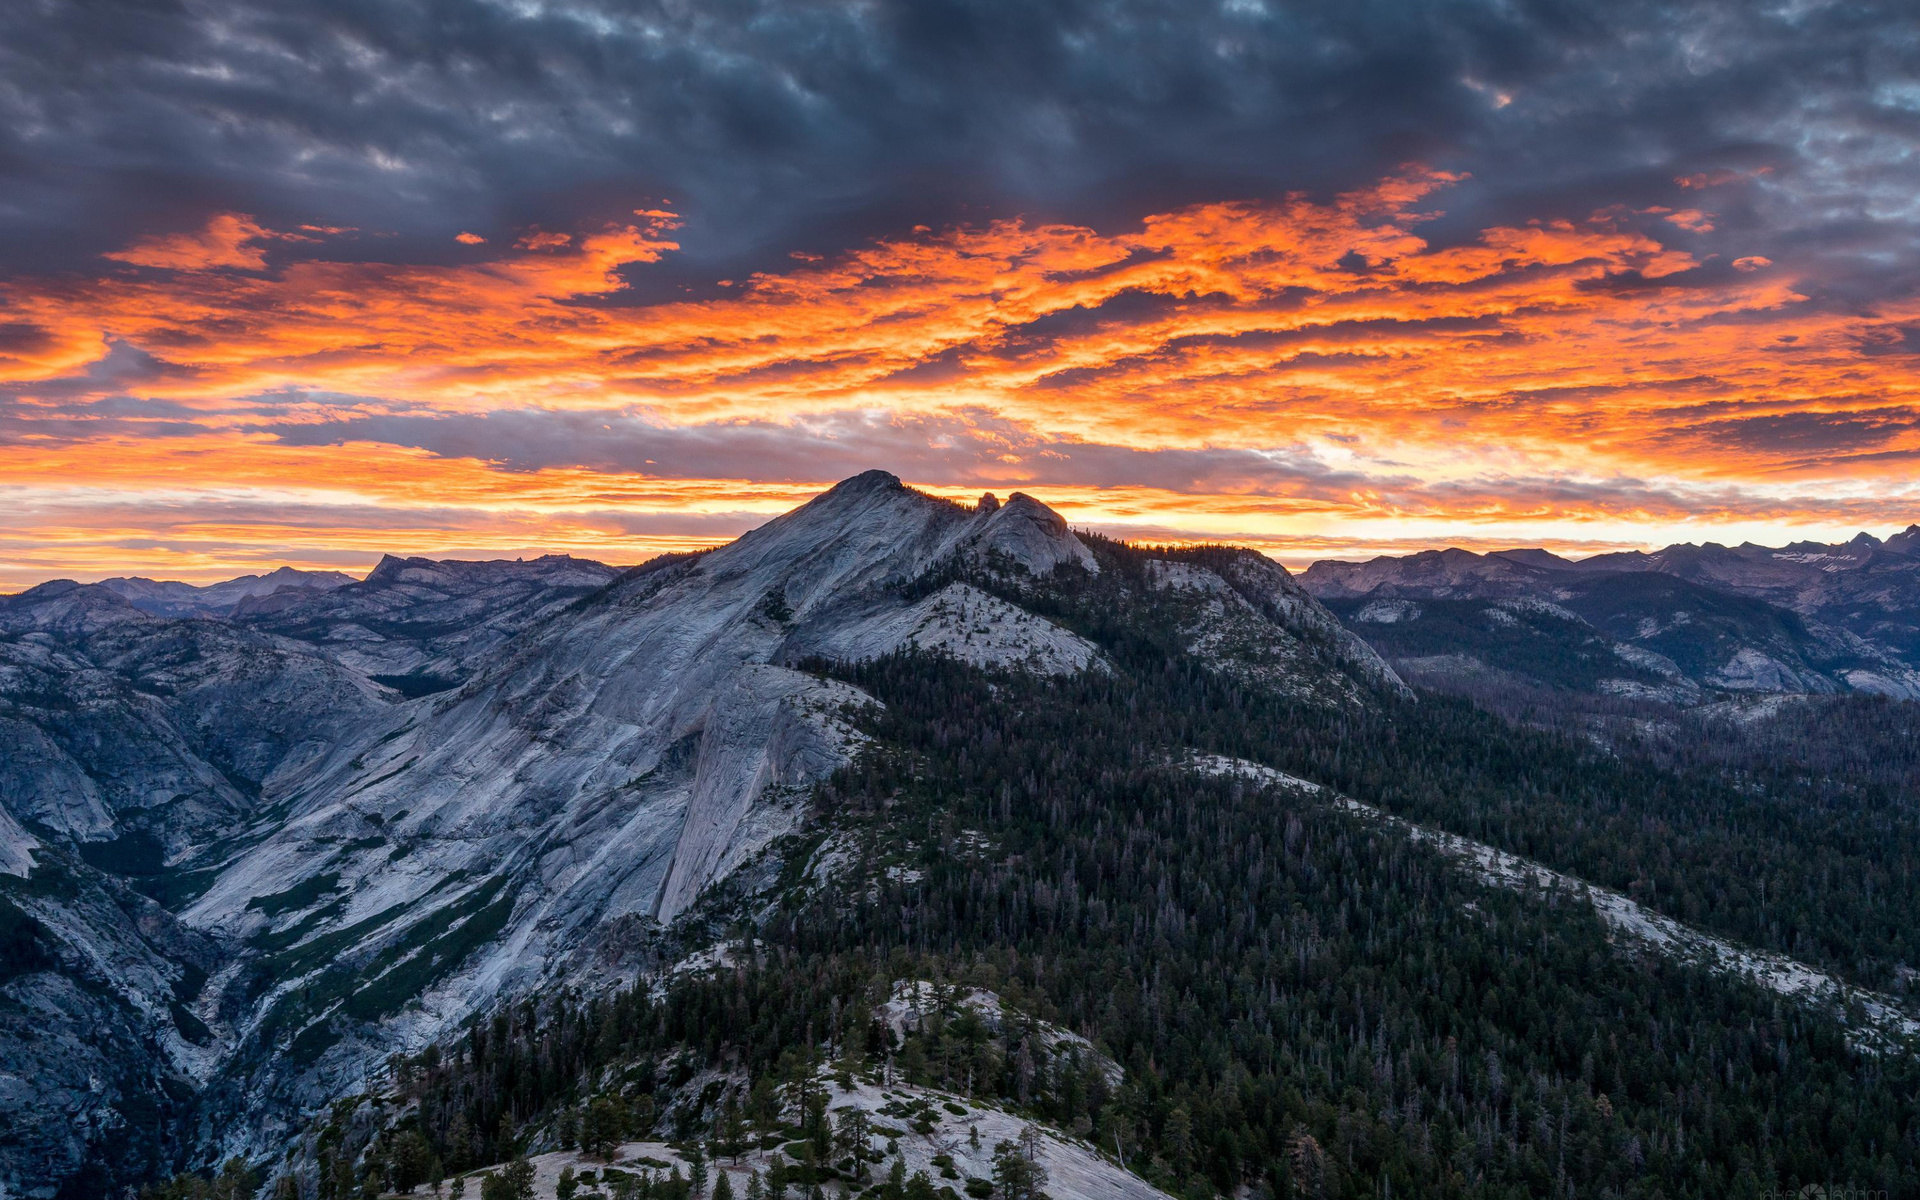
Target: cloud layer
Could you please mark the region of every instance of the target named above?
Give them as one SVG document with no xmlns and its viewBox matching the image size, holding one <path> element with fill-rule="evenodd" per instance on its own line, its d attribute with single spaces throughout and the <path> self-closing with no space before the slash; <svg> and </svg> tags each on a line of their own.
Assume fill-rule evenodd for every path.
<svg viewBox="0 0 1920 1200">
<path fill-rule="evenodd" d="M 68 6 L 16 6 L 0 27 L 0 508 L 0 584 L 131 569 L 203 576 L 259 560 L 343 561 L 386 548 L 496 552 L 553 546 L 617 559 L 732 533 L 838 476 L 881 465 L 936 489 L 1028 488 L 1085 522 L 1165 536 L 1231 536 L 1297 555 L 1479 537 L 1581 546 L 1903 525 L 1916 515 L 1920 90 L 1916 19 L 1902 6 L 1589 5 L 1304 6 L 1238 0 L 1215 7 L 1150 3 L 243 6 L 202 2 L 80 16 Z"/>
</svg>

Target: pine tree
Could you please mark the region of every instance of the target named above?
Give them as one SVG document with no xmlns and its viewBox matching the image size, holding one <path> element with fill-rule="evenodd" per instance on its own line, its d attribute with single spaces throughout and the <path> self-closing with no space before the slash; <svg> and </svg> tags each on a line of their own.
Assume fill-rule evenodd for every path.
<svg viewBox="0 0 1920 1200">
<path fill-rule="evenodd" d="M 589 1153 L 611 1163 L 624 1134 L 625 1119 L 619 1103 L 611 1097 L 601 1096 L 594 1099 L 589 1105 L 582 1129 L 582 1147 Z"/>
<path fill-rule="evenodd" d="M 685 1154 L 689 1167 L 689 1184 L 694 1200 L 701 1200 L 706 1194 L 709 1172 L 707 1161 L 697 1144 L 689 1147 Z"/>
<path fill-rule="evenodd" d="M 503 1170 L 502 1176 L 508 1190 L 508 1200 L 532 1200 L 534 1192 L 534 1182 L 535 1174 L 533 1166 L 524 1156 L 516 1155 Z"/>
<path fill-rule="evenodd" d="M 870 1117 L 864 1110 L 856 1107 L 847 1107 L 839 1113 L 839 1125 L 836 1139 L 840 1152 L 852 1158 L 855 1179 L 864 1179 L 867 1174 L 867 1156 L 872 1138 Z"/>
<path fill-rule="evenodd" d="M 464 1109 L 457 1109 L 449 1123 L 445 1143 L 445 1155 L 449 1167 L 458 1173 L 473 1164 L 473 1131 Z"/>
<path fill-rule="evenodd" d="M 239 1157 L 232 1157 L 224 1162 L 212 1185 L 211 1192 L 212 1200 L 251 1200 L 259 1186 L 259 1177 Z"/>
<path fill-rule="evenodd" d="M 1185 1178 L 1192 1164 L 1193 1144 L 1191 1116 L 1184 1107 L 1176 1107 L 1167 1114 L 1161 1140 L 1167 1157 L 1177 1178 Z"/>
<path fill-rule="evenodd" d="M 722 1111 L 717 1149 L 718 1153 L 725 1155 L 737 1165 L 747 1149 L 747 1126 L 737 1098 L 729 1097 Z"/>
<path fill-rule="evenodd" d="M 1005 1200 L 1038 1200 L 1046 1179 L 1046 1172 L 1037 1161 L 1038 1131 L 1029 1124 L 1016 1142 L 999 1142 L 995 1148 L 993 1162 L 993 1179 L 997 1195 Z"/>
<path fill-rule="evenodd" d="M 432 1148 L 418 1129 L 407 1129 L 394 1140 L 391 1161 L 392 1182 L 395 1190 L 409 1195 L 419 1183 L 427 1181 L 433 1156 Z"/>
<path fill-rule="evenodd" d="M 763 1129 L 770 1129 L 778 1125 L 780 1113 L 779 1101 L 772 1076 L 763 1073 L 755 1081 L 749 1093 L 748 1109 L 753 1123 Z"/>
</svg>

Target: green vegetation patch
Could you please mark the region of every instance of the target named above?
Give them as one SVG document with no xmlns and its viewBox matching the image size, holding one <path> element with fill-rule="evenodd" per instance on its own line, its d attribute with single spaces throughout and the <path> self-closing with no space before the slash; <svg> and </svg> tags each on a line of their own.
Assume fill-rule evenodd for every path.
<svg viewBox="0 0 1920 1200">
<path fill-rule="evenodd" d="M 420 920 L 393 946 L 381 952 L 369 969 L 388 968 L 366 986 L 353 993 L 343 1009 L 348 1016 L 363 1020 L 374 1020 L 394 1014 L 440 978 L 458 967 L 472 951 L 502 931 L 513 910 L 513 896 L 500 894 L 508 881 L 502 876 L 491 879 L 460 900 Z"/>
<path fill-rule="evenodd" d="M 340 875 L 336 872 L 328 872 L 307 879 L 282 892 L 250 898 L 246 906 L 247 911 L 260 911 L 271 918 L 286 912 L 307 908 L 321 898 L 338 890 Z"/>
</svg>

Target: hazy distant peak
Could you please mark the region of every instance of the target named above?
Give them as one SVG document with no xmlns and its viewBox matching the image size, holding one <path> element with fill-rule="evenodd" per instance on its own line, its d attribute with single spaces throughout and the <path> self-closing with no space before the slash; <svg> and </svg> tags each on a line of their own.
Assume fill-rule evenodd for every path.
<svg viewBox="0 0 1920 1200">
<path fill-rule="evenodd" d="M 387 553 L 363 581 L 367 586 L 380 587 L 407 584 L 435 585 L 456 582 L 471 584 L 519 579 L 550 579 L 556 576 L 586 575 L 597 577 L 601 583 L 617 574 L 615 569 L 597 561 L 560 554 L 543 555 L 536 558 L 475 560 L 437 559 L 419 556 L 400 557 Z"/>
<path fill-rule="evenodd" d="M 178 581 L 160 581 L 142 577 L 119 577 L 101 581 L 101 586 L 123 597 L 141 611 L 160 616 L 181 617 L 229 617 L 245 601 L 288 591 L 325 591 L 355 582 L 352 577 L 338 571 L 307 571 L 284 565 L 262 575 L 245 575 L 212 584 L 196 585 Z"/>
<path fill-rule="evenodd" d="M 84 636 L 124 622 L 149 620 L 148 616 L 131 605 L 125 597 L 104 586 L 63 579 L 46 582 L 14 596 L 0 598 L 0 630 L 19 632 L 37 630 Z"/>
<path fill-rule="evenodd" d="M 1578 564 L 1573 561 L 1554 554 L 1542 548 L 1516 548 L 1491 552 L 1487 557 L 1496 557 L 1533 566 L 1551 569 L 1577 569 Z"/>
</svg>

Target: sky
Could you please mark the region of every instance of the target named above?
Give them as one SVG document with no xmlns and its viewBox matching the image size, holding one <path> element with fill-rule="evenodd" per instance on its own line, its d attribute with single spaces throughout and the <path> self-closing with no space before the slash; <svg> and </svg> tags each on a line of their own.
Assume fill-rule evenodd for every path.
<svg viewBox="0 0 1920 1200">
<path fill-rule="evenodd" d="M 1446 546 L 1544 545 L 1571 554 L 1684 541 L 1782 543 L 1894 532 L 1920 519 L 1920 18 L 1911 3 L 1576 3 L 1553 0 L 981 0 L 562 3 L 417 0 L 19 2 L 0 6 L 0 589 L 121 574 L 208 581 L 286 564 L 363 571 L 385 552 L 480 558 L 567 552 L 619 563 L 732 538 L 837 480 L 877 466 L 943 496 L 1027 490 L 1082 526 L 1145 541 L 1221 540 L 1256 546 L 1291 564 Z"/>
</svg>

